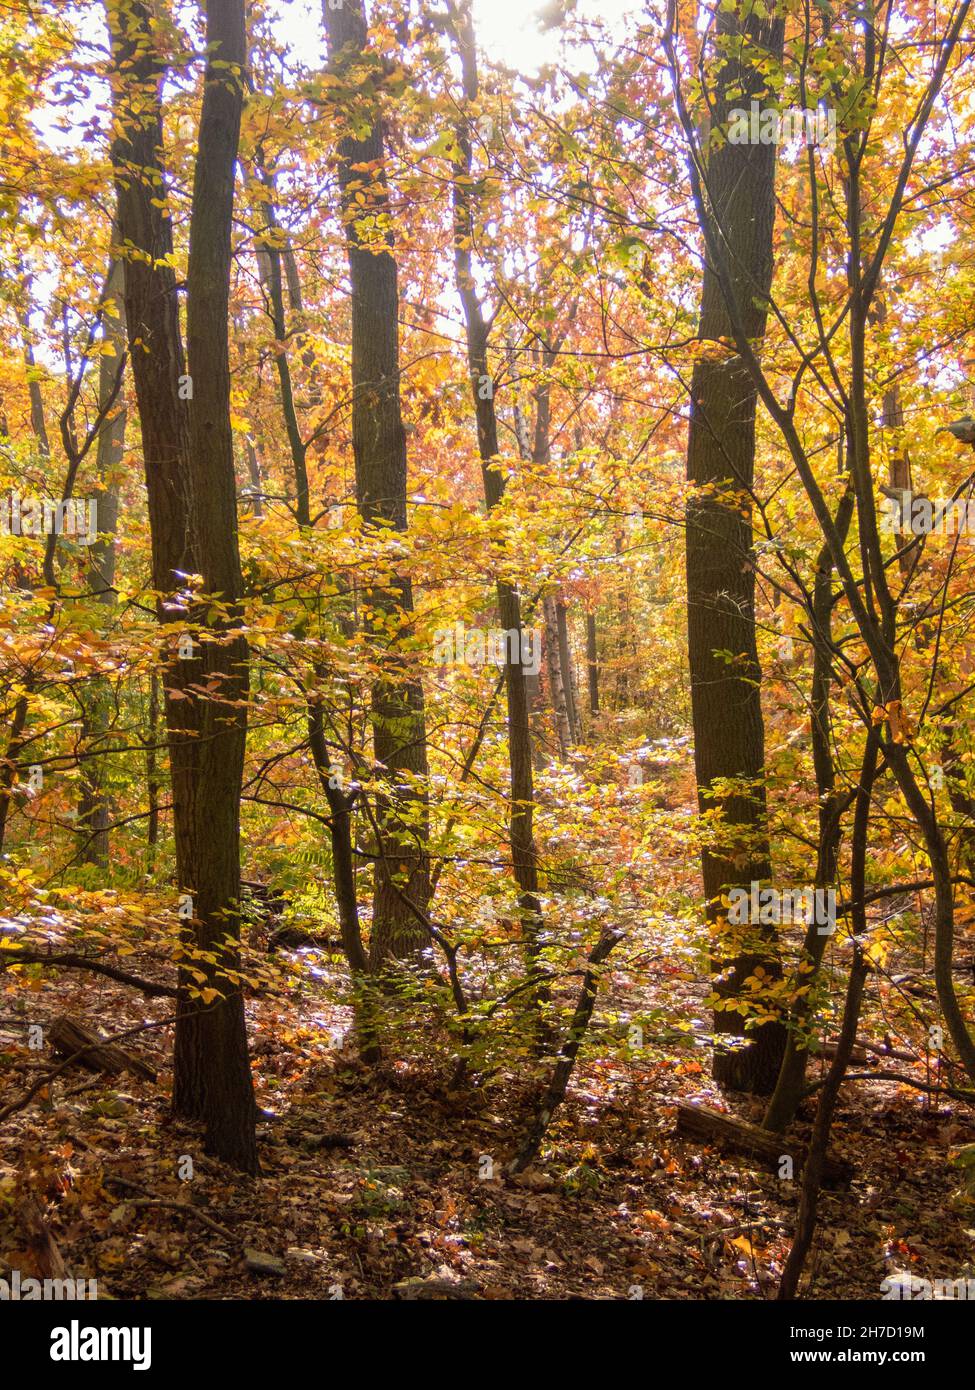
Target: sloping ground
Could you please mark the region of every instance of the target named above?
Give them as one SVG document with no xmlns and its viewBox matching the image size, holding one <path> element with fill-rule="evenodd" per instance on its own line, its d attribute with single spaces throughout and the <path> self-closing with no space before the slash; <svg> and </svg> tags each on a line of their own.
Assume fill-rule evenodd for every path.
<svg viewBox="0 0 975 1390">
<path fill-rule="evenodd" d="M 23 1222 L 24 1197 L 36 1199 L 58 1250 L 75 1277 L 97 1277 L 102 1296 L 161 1298 L 390 1298 L 409 1279 L 448 1280 L 458 1293 L 489 1298 L 757 1298 L 773 1296 L 792 1230 L 797 1186 L 739 1157 L 675 1139 L 673 1103 L 680 1097 L 726 1105 L 708 1086 L 706 1047 L 692 1033 L 672 1032 L 638 1052 L 604 1048 L 595 1039 L 580 1064 L 537 1167 L 515 1181 L 503 1174 L 531 1105 L 527 1084 L 517 1075 L 495 1077 L 486 1088 L 444 1095 L 448 1067 L 388 1066 L 373 1073 L 328 1043 L 349 1022 L 342 1010 L 325 1008 L 327 985 L 305 991 L 287 1013 L 262 998 L 248 1003 L 260 1104 L 273 1114 L 261 1125 L 262 1178 L 247 1181 L 202 1155 L 197 1133 L 166 1120 L 169 1032 L 148 1032 L 130 1045 L 160 1069 L 158 1085 L 127 1075 L 113 1081 L 71 1069 L 0 1127 L 0 1256 L 8 1266 L 43 1276 L 47 1257 Z M 843 1090 L 832 1147 L 856 1165 L 851 1188 L 825 1193 L 811 1271 L 811 1297 L 878 1299 L 883 1277 L 904 1268 L 931 1279 L 958 1277 L 973 1260 L 973 1218 L 948 1209 L 958 1175 L 945 1163 L 948 1146 L 974 1138 L 970 1112 L 889 1084 L 855 1082 Z M 65 1013 L 112 1033 L 166 1014 L 166 1001 L 144 1001 L 128 989 L 71 972 L 45 972 L 29 997 L 7 977 L 0 1006 L 1 1107 L 20 1096 L 47 1060 L 27 1047 L 26 1026 Z M 623 1017 L 702 1019 L 701 989 L 657 937 L 643 951 L 631 950 L 607 982 L 599 1026 Z M 246 1266 L 245 1249 L 273 1258 L 266 1273 Z M 756 1121 L 761 1107 L 737 1097 L 736 1113 Z"/>
</svg>

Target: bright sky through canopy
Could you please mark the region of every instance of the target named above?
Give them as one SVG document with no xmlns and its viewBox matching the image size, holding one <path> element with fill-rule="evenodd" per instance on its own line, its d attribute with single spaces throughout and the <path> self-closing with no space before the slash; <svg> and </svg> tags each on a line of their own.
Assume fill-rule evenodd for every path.
<svg viewBox="0 0 975 1390">
<path fill-rule="evenodd" d="M 554 24 L 543 31 L 539 14 L 554 12 L 553 0 L 474 0 L 475 23 L 479 44 L 490 59 L 520 73 L 535 73 L 543 64 L 557 62 L 562 25 Z M 267 9 L 278 14 L 279 32 L 306 63 L 311 64 L 315 56 L 323 57 L 321 0 L 275 0 Z M 638 0 L 579 0 L 574 12 L 587 21 L 602 20 L 615 30 L 624 15 L 638 13 L 643 7 Z"/>
</svg>

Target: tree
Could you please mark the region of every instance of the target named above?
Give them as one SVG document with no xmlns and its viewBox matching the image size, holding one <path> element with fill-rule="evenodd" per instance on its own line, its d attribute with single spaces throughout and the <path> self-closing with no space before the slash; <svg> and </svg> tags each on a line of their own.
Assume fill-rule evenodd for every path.
<svg viewBox="0 0 975 1390">
<path fill-rule="evenodd" d="M 730 887 L 768 879 L 771 871 L 767 826 L 761 680 L 755 632 L 755 579 L 750 557 L 752 542 L 751 503 L 755 471 L 755 419 L 757 392 L 741 359 L 721 349 L 734 330 L 709 247 L 706 251 L 698 335 L 703 345 L 716 343 L 720 360 L 699 359 L 692 370 L 686 473 L 693 490 L 686 511 L 687 621 L 695 755 L 700 811 L 715 827 L 701 857 L 707 913 L 715 932 L 714 962 L 722 1005 L 715 1015 L 714 1078 L 730 1088 L 763 1093 L 774 1087 L 785 1042 L 783 1025 L 772 1020 L 748 1031 L 744 1046 L 745 1020 L 735 1008 L 757 966 L 777 974 L 775 958 L 752 923 L 744 940 L 732 940 L 721 898 Z M 730 268 L 731 288 L 744 330 L 752 341 L 763 337 L 771 282 L 776 144 L 734 144 L 724 138 L 730 108 L 770 94 L 763 71 L 781 59 L 784 29 L 781 14 L 762 20 L 737 8 L 719 10 L 715 25 L 718 69 L 711 113 L 711 137 L 699 180 Z"/>
<path fill-rule="evenodd" d="M 184 629 L 167 640 L 178 649 L 167 676 L 166 705 L 184 956 L 174 1054 L 173 1106 L 178 1114 L 205 1122 L 207 1142 L 218 1156 L 251 1173 L 257 1169 L 254 1107 L 236 949 L 239 932 L 239 809 L 246 724 L 247 648 L 238 630 L 242 591 L 237 536 L 227 349 L 228 297 L 234 181 L 246 56 L 242 0 L 207 7 L 208 54 L 193 201 L 187 316 L 188 372 L 184 372 L 170 221 L 158 193 L 163 187 L 161 69 L 144 0 L 110 0 L 108 9 L 117 77 L 118 136 L 113 150 L 120 240 L 125 250 L 126 313 L 147 483 L 158 615 L 171 632 L 175 619 L 201 631 L 199 642 Z M 201 574 L 202 597 L 174 596 L 191 574 Z"/>
<path fill-rule="evenodd" d="M 392 253 L 380 88 L 376 59 L 368 50 L 368 28 L 364 0 L 351 0 L 339 7 L 323 6 L 332 73 L 354 89 L 353 108 L 356 127 L 366 127 L 364 134 L 344 134 L 338 145 L 338 177 L 351 287 L 352 428 L 358 510 L 365 524 L 381 533 L 407 530 L 407 452 L 401 412 L 398 327 L 399 301 L 397 264 Z M 421 918 L 429 900 L 428 825 L 426 783 L 428 772 L 422 684 L 410 672 L 404 651 L 413 604 L 411 579 L 397 573 L 388 584 L 371 583 L 363 595 L 363 622 L 388 653 L 384 675 L 373 686 L 371 720 L 379 787 L 375 799 L 376 868 L 370 953 L 374 967 L 390 957 L 408 957 L 429 944 L 429 933 Z"/>
</svg>

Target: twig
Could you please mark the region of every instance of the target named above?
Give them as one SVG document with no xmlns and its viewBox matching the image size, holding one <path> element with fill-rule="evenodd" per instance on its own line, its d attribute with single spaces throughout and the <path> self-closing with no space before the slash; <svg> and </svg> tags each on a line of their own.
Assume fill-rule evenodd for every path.
<svg viewBox="0 0 975 1390">
<path fill-rule="evenodd" d="M 188 1203 L 181 1202 L 174 1199 L 152 1198 L 133 1198 L 125 1197 L 122 1204 L 136 1208 L 162 1208 L 171 1209 L 194 1216 L 226 1240 L 234 1242 L 236 1238 L 229 1230 L 221 1225 L 198 1208 Z"/>
</svg>

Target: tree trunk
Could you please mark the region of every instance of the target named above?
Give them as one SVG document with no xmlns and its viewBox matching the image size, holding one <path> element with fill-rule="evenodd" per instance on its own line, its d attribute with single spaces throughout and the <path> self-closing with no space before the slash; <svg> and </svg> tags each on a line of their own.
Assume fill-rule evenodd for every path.
<svg viewBox="0 0 975 1390">
<path fill-rule="evenodd" d="M 91 596 L 110 613 L 115 603 L 114 587 L 116 563 L 115 536 L 117 529 L 119 498 L 118 471 L 123 460 L 126 411 L 121 403 L 113 415 L 105 418 L 97 443 L 96 469 L 100 489 L 97 499 L 98 540 L 88 548 L 88 585 Z M 105 789 L 105 761 L 98 743 L 109 723 L 111 693 L 107 682 L 97 678 L 86 696 L 84 723 L 87 747 L 99 755 L 83 763 L 78 823 L 86 835 L 81 852 L 82 861 L 106 868 L 109 856 L 110 799 Z M 98 401 L 100 410 L 107 411 L 117 387 L 118 364 L 124 350 L 125 338 L 123 267 L 118 259 L 111 260 L 106 281 L 105 298 L 113 301 L 116 310 L 104 312 L 105 338 L 114 350 L 99 357 Z"/>
<path fill-rule="evenodd" d="M 556 605 L 556 600 L 551 594 L 543 599 L 546 668 L 549 685 L 549 691 L 561 758 L 565 760 L 573 743 L 568 701 L 562 666 Z"/>
<path fill-rule="evenodd" d="M 508 830 L 513 873 L 517 884 L 528 968 L 534 970 L 542 929 L 534 822 L 533 744 L 531 733 L 528 677 L 521 661 L 511 658 L 522 651 L 523 624 L 520 595 L 509 582 L 497 581 L 498 614 L 502 629 L 516 635 L 505 644 L 506 657 L 504 672 L 507 712 L 511 810 Z M 486 506 L 489 511 L 501 505 L 504 493 L 504 475 L 496 465 L 500 455 L 494 384 L 488 364 L 488 326 L 476 287 L 471 249 L 475 232 L 475 211 L 472 178 L 472 149 L 468 115 L 454 128 L 457 151 L 454 161 L 452 187 L 455 278 L 465 317 L 468 359 Z M 478 100 L 479 89 L 475 37 L 469 4 L 453 12 L 453 32 L 461 64 L 464 107 Z M 536 1005 L 542 1001 L 544 991 L 537 989 L 531 992 Z"/>
<path fill-rule="evenodd" d="M 581 741 L 581 728 L 579 718 L 571 649 L 569 639 L 566 604 L 557 598 L 555 606 L 559 653 L 571 740 L 574 745 Z"/>
<path fill-rule="evenodd" d="M 189 303 L 192 379 L 184 369 L 170 220 L 157 205 L 165 187 L 160 90 L 164 73 L 155 47 L 147 0 L 106 0 L 116 74 L 115 111 L 118 132 L 113 148 L 120 242 L 133 251 L 125 257 L 125 309 L 140 422 L 151 531 L 152 576 L 161 623 L 191 618 L 184 599 L 175 596 L 184 574 L 203 573 L 205 592 L 225 595 L 229 641 L 195 643 L 192 659 L 173 658 L 164 675 L 178 886 L 192 905 L 195 925 L 184 928 L 184 949 L 229 936 L 232 944 L 220 965 L 231 968 L 236 956 L 239 879 L 237 824 L 245 723 L 236 703 L 246 692 L 246 647 L 232 632 L 234 604 L 241 594 L 236 528 L 236 494 L 229 423 L 228 286 L 233 178 L 241 100 L 239 78 L 225 68 L 207 72 L 193 210 Z M 177 1113 L 206 1120 L 208 1145 L 217 1156 L 247 1171 L 256 1171 L 255 1113 L 239 987 L 228 982 L 218 966 L 198 961 L 209 987 L 222 992 L 207 1005 L 186 996 L 192 980 L 183 969 L 175 1048 L 173 1105 Z M 225 0 L 208 18 L 211 38 L 229 62 L 243 63 L 243 13 L 239 0 Z M 207 702 L 188 693 L 187 686 L 212 679 L 216 695 Z M 186 397 L 193 390 L 195 415 L 192 449 Z"/>
<path fill-rule="evenodd" d="M 194 964 L 208 977 L 200 998 L 181 1006 L 176 1029 L 174 1104 L 179 1113 L 204 1120 L 211 1149 L 248 1172 L 257 1171 L 254 1097 L 248 1057 L 242 990 L 232 973 L 239 970 L 240 806 L 246 736 L 249 676 L 247 643 L 239 630 L 243 590 L 237 530 L 237 500 L 231 420 L 228 333 L 234 187 L 246 59 L 243 0 L 207 0 L 207 58 L 192 205 L 187 283 L 187 363 L 191 384 L 188 463 L 193 527 L 203 591 L 219 604 L 202 604 L 196 618 L 205 633 L 196 645 L 193 662 L 195 682 L 208 691 L 198 698 L 200 713 L 192 794 L 186 810 L 191 824 L 192 945 L 200 955 Z M 207 998 L 208 989 L 219 991 L 219 998 Z"/>
<path fill-rule="evenodd" d="M 842 816 L 845 798 L 837 795 L 830 712 L 830 696 L 833 664 L 832 617 L 834 602 L 833 567 L 829 546 L 824 544 L 818 557 L 812 598 L 813 668 L 811 687 L 811 735 L 818 804 L 818 851 L 815 887 L 827 889 L 835 885 L 842 834 Z M 768 1129 L 783 1132 L 793 1119 L 801 1099 L 808 1055 L 806 1038 L 814 988 L 828 939 L 813 921 L 807 929 L 793 988 L 805 987 L 805 993 L 796 994 L 789 1021 L 786 1046 L 779 1075 L 762 1124 Z M 840 534 L 845 538 L 852 520 L 854 501 L 852 489 L 848 488 L 839 502 L 835 523 Z M 878 739 L 870 732 L 861 779 L 874 780 Z"/>
<path fill-rule="evenodd" d="M 356 120 L 369 123 L 364 136 L 346 135 L 340 140 L 338 174 L 351 284 L 352 352 L 352 430 L 358 510 L 368 528 L 407 530 L 407 453 L 401 414 L 398 330 L 399 302 L 397 269 L 389 233 L 377 237 L 368 227 L 390 216 L 381 114 L 365 89 L 357 97 Z M 371 710 L 375 763 L 385 788 L 376 796 L 377 857 L 370 952 L 374 967 L 388 959 L 413 955 L 430 941 L 410 904 L 425 912 L 429 899 L 427 783 L 428 771 L 422 684 L 409 673 L 394 632 L 405 636 L 413 606 L 411 581 L 401 574 L 382 586 L 374 585 L 363 594 L 365 626 L 389 647 L 389 675 L 374 684 Z M 368 45 L 368 27 L 363 0 L 346 0 L 342 7 L 323 6 L 331 67 L 335 73 L 350 73 Z"/>
<path fill-rule="evenodd" d="M 802 1271 L 815 1231 L 820 1189 L 824 1176 L 827 1149 L 834 1111 L 856 1037 L 864 985 L 868 970 L 861 946 L 855 941 L 854 957 L 849 976 L 839 1043 L 820 1097 L 805 1165 L 803 1170 L 796 1233 L 783 1272 L 777 1297 L 780 1301 L 794 1298 Z"/>
<path fill-rule="evenodd" d="M 599 714 L 599 673 L 596 614 L 590 611 L 587 615 L 586 657 L 587 663 L 589 702 L 590 715 L 594 718 Z"/>
<path fill-rule="evenodd" d="M 686 476 L 695 489 L 686 508 L 688 643 L 696 769 L 701 814 L 721 809 L 721 835 L 701 856 L 707 914 L 715 929 L 713 958 L 719 996 L 740 998 L 743 982 L 760 965 L 777 974 L 773 948 L 753 926 L 750 937 L 733 941 L 719 923 L 721 896 L 730 887 L 770 877 L 764 779 L 764 738 L 754 612 L 754 575 L 750 561 L 752 533 L 748 499 L 754 476 L 756 388 L 740 358 L 719 361 L 697 361 L 692 378 Z M 714 145 L 708 160 L 707 182 L 714 218 L 721 226 L 735 274 L 734 289 L 751 338 L 762 338 L 766 325 L 765 299 L 771 284 L 775 145 Z M 776 1021 L 747 1032 L 737 1011 L 715 1013 L 714 1077 L 722 1085 L 759 1094 L 772 1091 L 785 1046 L 785 1029 Z M 730 105 L 759 94 L 764 80 L 746 59 L 730 59 L 721 64 L 714 122 L 723 120 Z M 705 265 L 699 332 L 703 341 L 732 336 L 732 326 L 716 274 Z M 773 57 L 782 56 L 782 20 L 742 22 L 738 13 L 719 12 L 716 33 L 734 39 L 744 31 Z M 716 779 L 739 779 L 741 790 L 718 799 L 711 790 Z M 730 664 L 719 652 L 735 654 Z"/>
</svg>

